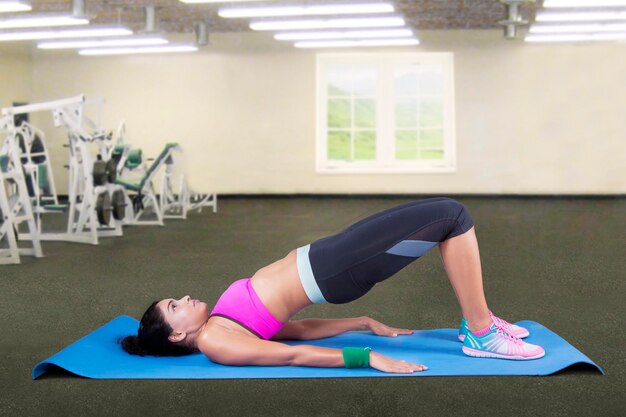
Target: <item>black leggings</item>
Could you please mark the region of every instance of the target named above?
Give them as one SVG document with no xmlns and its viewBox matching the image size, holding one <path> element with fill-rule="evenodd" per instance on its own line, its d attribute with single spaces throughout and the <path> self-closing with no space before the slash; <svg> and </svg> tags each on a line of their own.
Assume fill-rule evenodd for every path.
<svg viewBox="0 0 626 417">
<path fill-rule="evenodd" d="M 466 232 L 473 226 L 473 222 L 467 210 L 461 203 L 449 198 L 432 198 L 410 202 L 394 207 L 368 217 L 331 236 L 316 241 L 309 246 L 308 258 L 314 279 L 325 300 L 330 303 L 339 304 L 350 302 L 364 295 L 377 283 L 389 278 L 439 243 Z"/>
</svg>

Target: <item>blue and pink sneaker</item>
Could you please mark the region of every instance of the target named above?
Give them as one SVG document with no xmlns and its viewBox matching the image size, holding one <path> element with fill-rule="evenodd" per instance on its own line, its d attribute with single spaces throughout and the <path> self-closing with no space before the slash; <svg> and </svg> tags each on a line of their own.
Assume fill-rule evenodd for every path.
<svg viewBox="0 0 626 417">
<path fill-rule="evenodd" d="M 545 355 L 544 349 L 537 345 L 527 343 L 520 339 L 507 333 L 504 329 L 492 323 L 488 330 L 485 334 L 477 335 L 469 330 L 464 340 L 462 349 L 465 354 L 469 356 L 487 358 L 494 358 L 516 360 L 529 360 L 541 358 Z"/>
<path fill-rule="evenodd" d="M 526 328 L 512 324 L 496 316 L 489 309 L 489 314 L 494 324 L 502 329 L 511 335 L 518 338 L 524 338 L 529 336 L 529 332 Z M 466 336 L 469 331 L 467 319 L 463 318 L 460 325 L 458 337 L 460 341 L 464 341 Z"/>
</svg>

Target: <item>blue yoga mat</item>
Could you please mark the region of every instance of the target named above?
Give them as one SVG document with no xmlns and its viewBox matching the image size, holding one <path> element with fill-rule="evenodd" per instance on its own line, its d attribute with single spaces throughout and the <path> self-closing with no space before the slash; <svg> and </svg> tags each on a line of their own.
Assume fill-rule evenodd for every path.
<svg viewBox="0 0 626 417">
<path fill-rule="evenodd" d="M 329 338 L 311 341 L 289 341 L 288 344 L 309 344 L 326 347 L 337 348 L 348 346 L 370 346 L 373 350 L 392 357 L 426 365 L 429 370 L 410 374 L 390 374 L 371 369 L 320 368 L 279 366 L 225 366 L 212 362 L 201 353 L 180 357 L 143 357 L 127 354 L 116 341 L 121 336 L 136 334 L 139 324 L 136 319 L 126 316 L 120 316 L 35 366 L 31 376 L 36 379 L 48 370 L 56 366 L 83 377 L 117 379 L 131 378 L 150 379 L 205 379 L 358 377 L 484 375 L 549 375 L 577 363 L 585 363 L 594 366 L 604 375 L 604 370 L 562 338 L 542 325 L 533 321 L 523 321 L 516 323 L 528 329 L 531 334 L 525 341 L 543 346 L 547 353 L 543 358 L 527 361 L 520 361 L 469 357 L 462 353 L 462 344 L 457 337 L 458 329 L 417 330 L 412 334 L 394 338 L 378 336 L 368 332 L 350 332 Z"/>
</svg>

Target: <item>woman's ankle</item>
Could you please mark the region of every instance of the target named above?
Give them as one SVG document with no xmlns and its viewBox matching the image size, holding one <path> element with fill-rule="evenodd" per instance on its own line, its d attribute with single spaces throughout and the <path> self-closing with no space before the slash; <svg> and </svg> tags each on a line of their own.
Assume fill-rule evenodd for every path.
<svg viewBox="0 0 626 417">
<path fill-rule="evenodd" d="M 491 318 L 487 317 L 488 318 L 471 321 L 468 318 L 468 326 L 469 330 L 473 332 L 473 333 L 484 329 L 490 327 L 493 322 Z"/>
</svg>

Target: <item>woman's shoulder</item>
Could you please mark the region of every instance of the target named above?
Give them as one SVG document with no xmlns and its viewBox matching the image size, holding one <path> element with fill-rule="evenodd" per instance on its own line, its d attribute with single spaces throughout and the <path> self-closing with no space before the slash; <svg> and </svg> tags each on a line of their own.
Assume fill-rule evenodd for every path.
<svg viewBox="0 0 626 417">
<path fill-rule="evenodd" d="M 248 343 L 260 340 L 256 335 L 254 335 L 243 328 L 239 329 L 229 326 L 225 323 L 218 322 L 221 317 L 210 317 L 215 322 L 208 324 L 196 340 L 196 348 L 211 360 L 215 362 L 220 357 L 232 351 L 237 351 L 239 345 L 247 345 Z M 223 319 L 227 322 L 229 320 Z"/>
<path fill-rule="evenodd" d="M 249 332 L 249 331 L 231 320 L 218 316 L 213 316 L 209 318 L 207 325 L 196 340 L 197 348 L 206 355 L 209 356 L 210 352 L 222 349 L 238 341 L 247 340 L 241 338 L 249 338 L 258 339 L 258 337 Z"/>
</svg>

